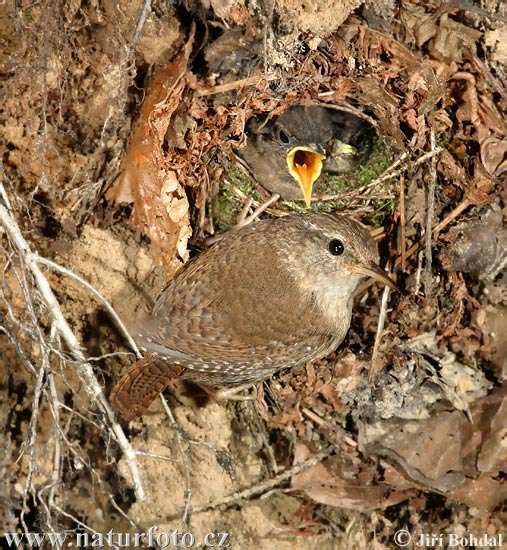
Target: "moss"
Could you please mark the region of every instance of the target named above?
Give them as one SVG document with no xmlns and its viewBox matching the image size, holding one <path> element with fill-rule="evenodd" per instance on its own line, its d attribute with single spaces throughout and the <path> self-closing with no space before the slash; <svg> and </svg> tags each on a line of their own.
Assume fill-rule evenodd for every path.
<svg viewBox="0 0 507 550">
<path fill-rule="evenodd" d="M 228 160 L 225 163 L 225 174 L 219 188 L 219 192 L 212 202 L 212 215 L 214 223 L 219 232 L 224 232 L 228 230 L 236 224 L 239 215 L 243 208 L 244 204 L 234 193 L 233 188 L 237 188 L 242 191 L 245 195 L 251 197 L 255 200 L 262 200 L 253 187 L 249 178 L 239 166 Z"/>
<path fill-rule="evenodd" d="M 372 201 L 372 205 L 374 209 L 373 213 L 370 217 L 370 221 L 374 228 L 382 227 L 386 222 L 387 219 L 392 217 L 397 205 L 397 201 L 393 199 L 383 200 Z"/>
<path fill-rule="evenodd" d="M 388 146 L 379 138 L 376 143 L 369 158 L 353 173 L 342 176 L 332 176 L 325 178 L 319 186 L 319 194 L 338 194 L 350 192 L 368 185 L 382 175 L 392 162 L 392 152 Z M 392 214 L 396 206 L 396 201 L 391 199 L 371 201 L 374 208 L 374 212 L 370 219 L 375 226 L 383 225 L 385 219 Z M 347 201 L 335 200 L 337 201 L 327 201 L 317 202 L 312 204 L 312 209 L 317 211 L 335 209 L 343 209 L 347 207 Z M 389 179 L 382 183 L 378 190 L 389 188 L 393 183 L 393 179 Z"/>
<path fill-rule="evenodd" d="M 384 173 L 384 171 L 392 164 L 392 152 L 382 140 L 378 139 L 369 158 L 351 175 L 352 179 L 355 184 L 353 188 L 364 186 L 369 184 Z"/>
<path fill-rule="evenodd" d="M 441 147 L 446 148 L 451 144 L 452 140 L 452 134 L 450 131 L 446 131 L 436 136 L 436 145 Z"/>
<path fill-rule="evenodd" d="M 215 225 L 220 232 L 228 230 L 235 224 L 244 204 L 234 193 L 232 188 L 236 187 L 248 196 L 261 201 L 262 199 L 255 190 L 247 174 L 236 164 L 227 160 L 225 164 L 226 171 L 217 197 L 212 202 L 212 214 Z M 317 191 L 319 195 L 332 195 L 351 192 L 369 184 L 381 175 L 390 165 L 392 161 L 392 152 L 380 138 L 376 143 L 369 158 L 357 170 L 350 174 L 339 176 L 330 176 L 324 177 L 318 182 Z M 386 218 L 391 216 L 396 206 L 396 201 L 392 199 L 371 201 L 375 210 L 371 217 L 372 223 L 376 226 L 382 226 Z M 314 211 L 324 211 L 343 210 L 347 208 L 348 204 L 346 200 L 329 200 L 313 202 L 310 209 Z M 308 211 L 304 201 L 281 201 L 276 207 L 289 212 L 302 213 Z M 379 188 L 380 190 L 391 187 L 393 180 L 386 180 Z"/>
</svg>

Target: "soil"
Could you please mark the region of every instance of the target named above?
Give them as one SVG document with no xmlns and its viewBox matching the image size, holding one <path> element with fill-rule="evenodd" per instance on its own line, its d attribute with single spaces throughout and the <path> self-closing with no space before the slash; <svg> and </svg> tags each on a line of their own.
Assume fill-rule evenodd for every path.
<svg viewBox="0 0 507 550">
<path fill-rule="evenodd" d="M 219 1 L 177 4 L 156 0 L 142 20 L 143 2 L 82 1 L 6 5 L 0 17 L 2 91 L 1 240 L 2 282 L 0 316 L 0 533 L 103 533 L 188 532 L 201 542 L 207 533 L 228 533 L 230 548 L 394 548 L 398 530 L 443 537 L 418 547 L 448 547 L 450 534 L 507 538 L 506 478 L 507 388 L 507 231 L 506 227 L 507 130 L 507 64 L 504 4 L 491 1 L 470 5 L 312 0 L 265 4 Z M 388 170 L 341 181 L 334 197 L 317 201 L 313 208 L 345 211 L 375 226 L 383 259 L 391 259 L 401 292 L 390 295 L 387 311 L 381 311 L 382 288 L 370 287 L 359 293 L 348 338 L 331 357 L 265 381 L 247 401 L 215 402 L 193 385 L 177 382 L 164 392 L 175 421 L 157 401 L 143 417 L 120 426 L 135 452 L 146 500 L 142 500 L 109 415 L 97 395 L 107 396 L 118 377 L 135 361 L 135 355 L 101 300 L 82 282 L 45 263 L 38 263 L 78 344 L 75 350 L 65 339 L 26 255 L 9 228 L 18 226 L 31 251 L 71 271 L 101 293 L 129 329 L 150 310 L 160 291 L 189 256 L 199 252 L 221 224 L 217 205 L 231 199 L 237 212 L 251 193 L 257 206 L 268 194 L 241 172 L 239 185 L 234 178 L 246 118 L 280 112 L 291 105 L 313 102 L 364 112 L 375 121 L 385 158 L 374 163 Z M 302 204 L 276 204 L 267 210 L 272 217 L 302 210 Z M 93 370 L 97 386 L 80 370 L 79 347 Z M 381 338 L 375 336 L 379 317 L 385 320 Z"/>
</svg>

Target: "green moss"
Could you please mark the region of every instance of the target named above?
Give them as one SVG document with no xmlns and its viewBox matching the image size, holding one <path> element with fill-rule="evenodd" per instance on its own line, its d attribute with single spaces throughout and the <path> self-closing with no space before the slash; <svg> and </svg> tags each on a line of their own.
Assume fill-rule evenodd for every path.
<svg viewBox="0 0 507 550">
<path fill-rule="evenodd" d="M 232 192 L 235 186 L 248 196 L 260 201 L 263 200 L 255 190 L 248 176 L 238 165 L 227 160 L 225 174 L 220 186 L 219 194 L 212 202 L 212 214 L 215 225 L 220 232 L 228 230 L 236 224 L 238 216 L 242 209 L 244 203 Z M 376 143 L 368 160 L 351 174 L 340 176 L 329 176 L 321 178 L 318 182 L 316 192 L 320 195 L 335 195 L 350 192 L 367 185 L 382 175 L 392 162 L 392 152 L 380 138 Z M 392 199 L 371 201 L 375 211 L 371 216 L 371 222 L 376 226 L 382 226 L 386 219 L 391 216 L 396 207 L 396 201 Z M 347 200 L 329 200 L 313 202 L 310 209 L 314 211 L 322 211 L 345 210 L 349 205 Z M 302 213 L 309 211 L 303 200 L 291 202 L 280 201 L 276 207 L 289 212 Z M 387 180 L 379 186 L 378 191 L 392 187 L 393 180 Z"/>
<path fill-rule="evenodd" d="M 370 221 L 375 228 L 383 226 L 389 218 L 391 218 L 395 210 L 397 205 L 397 201 L 393 199 L 388 200 L 382 200 L 372 201 L 372 205 L 374 209 L 373 213 L 370 217 Z"/>
<path fill-rule="evenodd" d="M 219 192 L 212 202 L 212 215 L 214 223 L 219 232 L 224 232 L 230 229 L 237 223 L 238 217 L 245 203 L 234 193 L 233 188 L 237 188 L 247 196 L 251 197 L 255 200 L 261 200 L 258 194 L 253 187 L 249 178 L 239 166 L 227 160 L 225 163 L 225 174 L 220 185 Z"/>
<path fill-rule="evenodd" d="M 446 131 L 436 136 L 436 145 L 441 147 L 446 148 L 449 146 L 452 141 L 452 135 L 450 131 Z"/>
<path fill-rule="evenodd" d="M 376 143 L 369 158 L 353 173 L 342 176 L 330 176 L 323 179 L 318 186 L 318 194 L 325 194 L 334 195 L 344 193 L 348 193 L 366 186 L 375 180 L 384 173 L 387 168 L 391 165 L 393 156 L 391 151 L 380 138 Z M 375 211 L 371 217 L 372 223 L 376 226 L 383 225 L 384 221 L 392 214 L 396 206 L 396 201 L 391 199 L 371 201 Z M 312 209 L 317 211 L 335 209 L 343 209 L 347 207 L 347 201 L 335 200 L 337 201 L 328 201 L 316 202 L 312 204 Z M 393 183 L 393 179 L 389 179 L 382 183 L 378 188 L 379 191 L 390 188 Z"/>
<path fill-rule="evenodd" d="M 374 147 L 370 156 L 365 163 L 362 164 L 351 177 L 355 184 L 353 188 L 364 186 L 369 184 L 384 173 L 384 171 L 392 164 L 392 152 L 381 139 L 378 139 Z"/>
</svg>

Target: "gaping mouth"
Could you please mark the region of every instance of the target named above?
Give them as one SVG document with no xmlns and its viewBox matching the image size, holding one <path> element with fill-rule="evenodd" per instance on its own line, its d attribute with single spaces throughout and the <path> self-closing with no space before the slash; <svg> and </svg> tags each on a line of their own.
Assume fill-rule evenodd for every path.
<svg viewBox="0 0 507 550">
<path fill-rule="evenodd" d="M 329 157 L 334 157 L 340 155 L 344 155 L 357 156 L 358 152 L 356 147 L 340 141 L 336 139 L 330 142 L 327 149 L 327 153 Z"/>
<path fill-rule="evenodd" d="M 310 206 L 313 186 L 314 182 L 319 178 L 322 170 L 323 162 L 326 157 L 309 147 L 301 147 L 291 148 L 286 158 L 289 172 L 299 185 L 301 189 L 307 206 Z"/>
<path fill-rule="evenodd" d="M 394 282 L 384 270 L 374 262 L 370 262 L 368 265 L 360 264 L 346 264 L 345 266 L 348 270 L 353 272 L 357 272 L 372 278 L 387 285 L 394 290 L 398 290 L 398 288 Z"/>
</svg>

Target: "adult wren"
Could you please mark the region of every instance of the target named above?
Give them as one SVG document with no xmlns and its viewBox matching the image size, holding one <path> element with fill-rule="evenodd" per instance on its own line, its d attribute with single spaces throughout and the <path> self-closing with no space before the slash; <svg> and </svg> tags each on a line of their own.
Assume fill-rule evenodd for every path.
<svg viewBox="0 0 507 550">
<path fill-rule="evenodd" d="M 376 137 L 375 130 L 369 122 L 352 114 L 318 106 L 295 106 L 286 110 L 283 114 L 266 122 L 253 118 L 248 121 L 246 129 L 248 136 L 246 148 L 238 150 L 238 154 L 248 163 L 252 173 L 261 185 L 271 192 L 280 194 L 283 200 L 298 200 L 302 198 L 310 205 L 314 185 L 323 172 L 330 174 L 344 174 L 352 171 L 370 155 Z"/>
<path fill-rule="evenodd" d="M 115 386 L 110 398 L 116 409 L 128 420 L 144 413 L 161 391 L 176 377 L 215 389 L 234 388 L 263 380 L 282 368 L 294 367 L 325 357 L 342 342 L 350 325 L 354 293 L 363 278 L 371 277 L 394 288 L 394 284 L 385 271 L 379 267 L 377 247 L 369 232 L 363 225 L 347 216 L 328 213 L 305 213 L 261 221 L 226 234 L 222 240 L 187 264 L 174 278 L 160 296 L 151 315 L 139 324 L 135 338 L 140 347 L 146 350 L 146 356 L 134 364 Z"/>
</svg>

